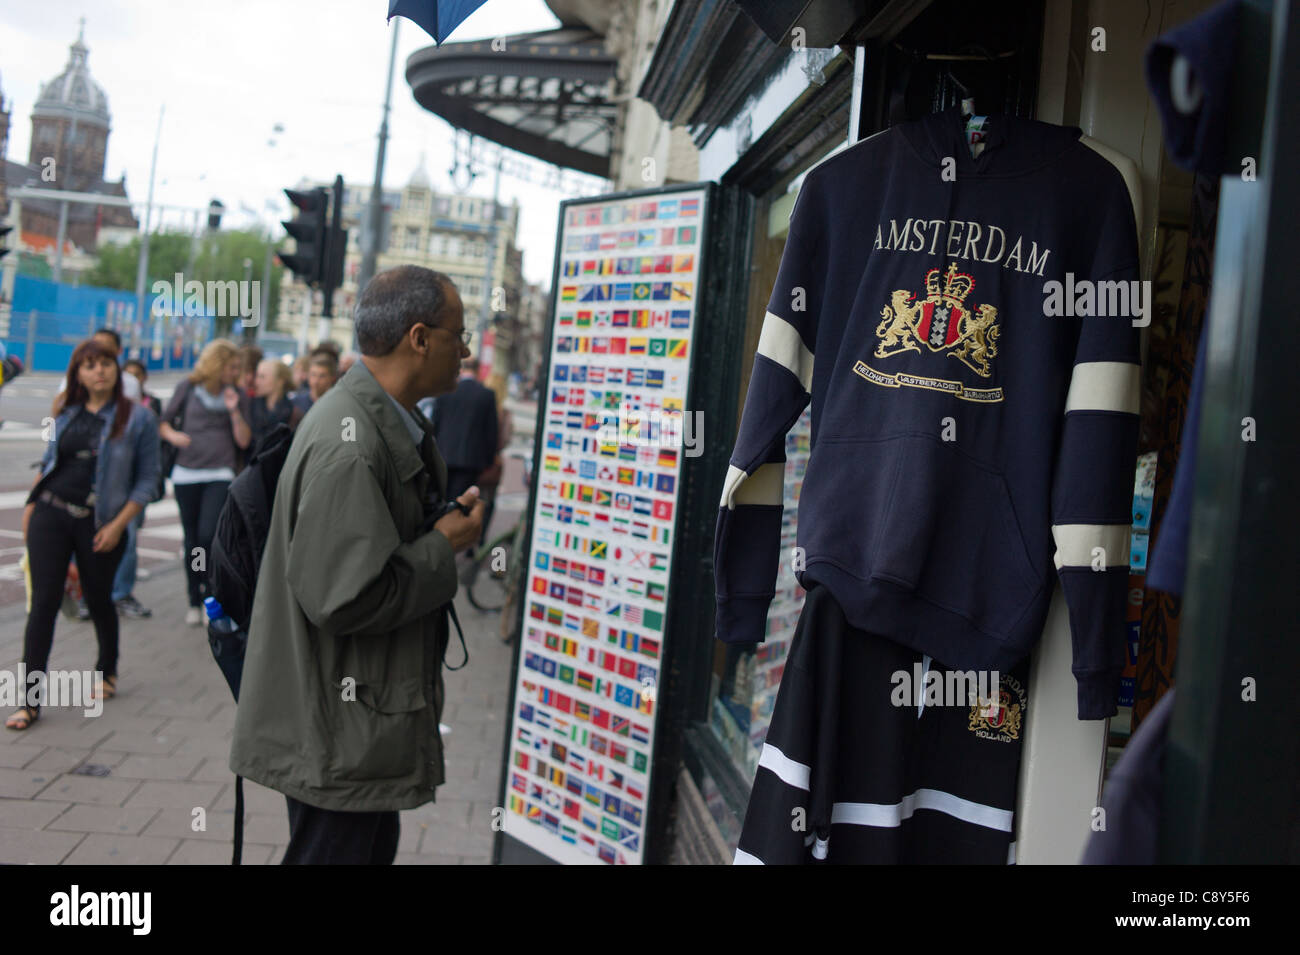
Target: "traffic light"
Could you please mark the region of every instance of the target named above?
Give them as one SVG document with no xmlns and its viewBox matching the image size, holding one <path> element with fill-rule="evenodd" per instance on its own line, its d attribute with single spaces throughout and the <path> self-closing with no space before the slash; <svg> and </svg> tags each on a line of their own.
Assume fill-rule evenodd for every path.
<svg viewBox="0 0 1300 955">
<path fill-rule="evenodd" d="M 9 253 L 8 242 L 6 237 L 12 230 L 13 226 L 0 226 L 0 259 Z"/>
<path fill-rule="evenodd" d="M 327 317 L 332 315 L 333 292 L 342 284 L 344 263 L 347 240 L 347 231 L 341 227 L 344 185 L 341 175 L 336 177 L 333 185 L 331 207 L 331 222 L 327 235 L 322 267 L 321 285 L 324 295 L 322 315 Z"/>
<path fill-rule="evenodd" d="M 213 198 L 210 203 L 208 210 L 208 229 L 213 232 L 217 231 L 220 227 L 221 219 L 225 208 L 224 204 L 218 199 Z"/>
<path fill-rule="evenodd" d="M 291 222 L 281 222 L 288 234 L 296 240 L 296 251 L 291 254 L 280 252 L 276 254 L 279 261 L 308 285 L 314 287 L 323 279 L 325 268 L 325 248 L 327 240 L 327 221 L 328 191 L 322 187 L 306 191 L 284 189 L 285 193 L 300 214 Z"/>
</svg>

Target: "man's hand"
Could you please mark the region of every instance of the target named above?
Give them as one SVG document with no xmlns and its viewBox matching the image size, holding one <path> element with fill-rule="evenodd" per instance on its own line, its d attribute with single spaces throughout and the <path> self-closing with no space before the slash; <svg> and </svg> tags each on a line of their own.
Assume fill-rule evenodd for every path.
<svg viewBox="0 0 1300 955">
<path fill-rule="evenodd" d="M 443 534 L 451 544 L 454 552 L 459 552 L 476 544 L 479 539 L 486 505 L 479 497 L 478 487 L 471 487 L 458 499 L 459 503 L 471 509 L 468 516 L 458 511 L 453 511 L 439 519 L 434 525 L 433 529 Z"/>
</svg>

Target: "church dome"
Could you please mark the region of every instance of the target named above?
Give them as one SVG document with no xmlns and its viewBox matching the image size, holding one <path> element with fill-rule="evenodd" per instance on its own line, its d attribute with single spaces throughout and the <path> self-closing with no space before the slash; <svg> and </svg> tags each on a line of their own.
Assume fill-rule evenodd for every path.
<svg viewBox="0 0 1300 955">
<path fill-rule="evenodd" d="M 69 60 L 62 73 L 42 86 L 32 113 L 32 117 L 67 118 L 76 115 L 78 121 L 109 127 L 110 117 L 107 97 L 103 89 L 91 78 L 87 65 L 88 49 L 84 42 L 83 36 L 81 32 L 70 48 Z"/>
<path fill-rule="evenodd" d="M 425 154 L 421 151 L 419 164 L 408 180 L 407 187 L 411 189 L 417 189 L 430 190 L 432 187 L 431 182 L 425 167 L 425 163 L 426 159 Z"/>
</svg>

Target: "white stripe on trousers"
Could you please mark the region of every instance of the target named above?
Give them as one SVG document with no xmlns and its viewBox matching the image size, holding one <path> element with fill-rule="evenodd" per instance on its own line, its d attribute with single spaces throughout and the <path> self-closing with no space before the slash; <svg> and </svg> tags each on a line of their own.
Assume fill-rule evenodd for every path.
<svg viewBox="0 0 1300 955">
<path fill-rule="evenodd" d="M 1000 809 L 961 798 L 946 792 L 930 789 L 919 789 L 896 804 L 834 803 L 831 823 L 883 827 L 897 827 L 919 809 L 935 810 L 973 824 L 1008 832 L 1012 831 L 1013 811 Z"/>
<path fill-rule="evenodd" d="M 896 827 L 920 809 L 936 810 L 971 823 L 1008 832 L 1012 830 L 1013 811 L 1000 809 L 971 801 L 940 790 L 920 789 L 895 804 L 881 804 L 842 802 L 834 803 L 831 824 L 847 824 L 883 827 Z M 770 743 L 765 742 L 758 765 L 769 770 L 789 786 L 805 791 L 809 791 L 811 768 L 791 759 Z"/>
</svg>

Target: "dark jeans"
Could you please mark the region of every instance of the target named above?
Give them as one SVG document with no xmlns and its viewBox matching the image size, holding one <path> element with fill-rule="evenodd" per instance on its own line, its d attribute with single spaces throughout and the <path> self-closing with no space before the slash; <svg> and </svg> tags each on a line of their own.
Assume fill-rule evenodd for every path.
<svg viewBox="0 0 1300 955">
<path fill-rule="evenodd" d="M 74 518 L 65 511 L 44 503 L 37 503 L 29 521 L 27 547 L 32 583 L 31 607 L 24 635 L 24 662 L 29 672 L 47 670 L 55 623 L 63 598 L 69 562 L 74 555 L 85 600 L 94 624 L 99 649 L 96 668 L 106 676 L 117 676 L 119 620 L 110 594 L 117 566 L 125 550 L 125 534 L 114 550 L 104 553 L 93 552 L 94 517 Z"/>
<path fill-rule="evenodd" d="M 394 861 L 399 839 L 400 824 L 398 812 L 354 812 L 329 810 L 308 805 L 286 796 L 290 825 L 290 840 L 281 864 L 391 865 Z"/>
<path fill-rule="evenodd" d="M 225 501 L 231 481 L 218 481 L 204 483 L 173 485 L 184 533 L 184 565 L 187 577 L 189 606 L 201 607 L 205 597 L 209 595 L 209 568 L 210 550 L 218 518 Z M 202 549 L 202 570 L 194 570 L 196 561 L 195 548 Z"/>
</svg>

